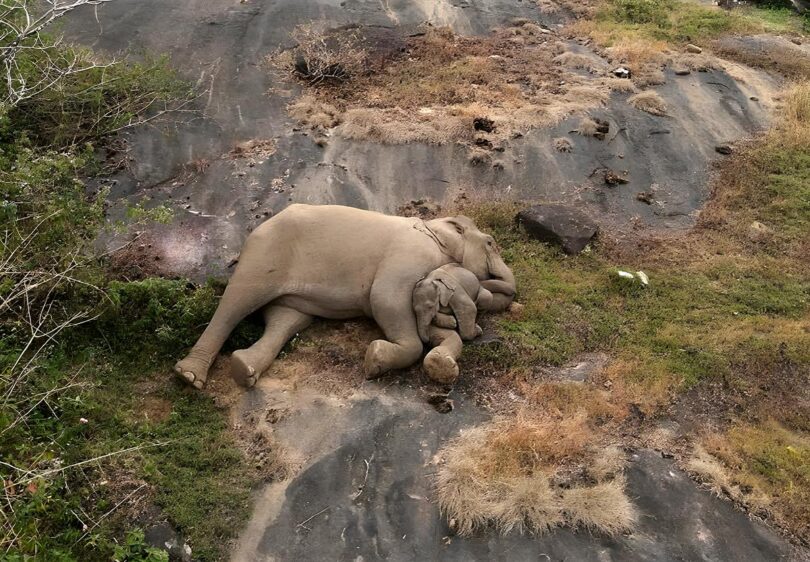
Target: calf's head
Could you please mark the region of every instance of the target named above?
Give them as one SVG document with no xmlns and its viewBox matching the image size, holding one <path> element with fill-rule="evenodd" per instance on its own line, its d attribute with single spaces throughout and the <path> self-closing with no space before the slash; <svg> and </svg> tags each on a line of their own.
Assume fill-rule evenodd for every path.
<svg viewBox="0 0 810 562">
<path fill-rule="evenodd" d="M 431 220 L 426 223 L 443 247 L 444 251 L 453 257 L 455 261 L 476 275 L 479 280 L 494 279 L 501 280 L 514 289 L 515 282 L 513 273 L 503 260 L 498 247 L 493 237 L 479 230 L 471 219 L 464 216 L 457 216 Z"/>
</svg>

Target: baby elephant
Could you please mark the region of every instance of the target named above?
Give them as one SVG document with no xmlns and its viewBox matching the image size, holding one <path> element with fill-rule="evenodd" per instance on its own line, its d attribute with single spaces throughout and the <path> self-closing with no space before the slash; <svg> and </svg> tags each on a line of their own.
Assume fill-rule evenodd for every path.
<svg viewBox="0 0 810 562">
<path fill-rule="evenodd" d="M 455 382 L 459 374 L 457 360 L 462 350 L 462 340 L 472 340 L 483 332 L 476 322 L 477 310 L 489 310 L 493 302 L 493 294 L 481 285 L 475 274 L 455 262 L 438 268 L 416 284 L 413 293 L 413 307 L 416 314 L 418 333 L 424 343 L 429 343 L 433 348 L 426 356 L 423 363 L 424 370 L 430 378 L 439 383 L 448 384 Z"/>
</svg>

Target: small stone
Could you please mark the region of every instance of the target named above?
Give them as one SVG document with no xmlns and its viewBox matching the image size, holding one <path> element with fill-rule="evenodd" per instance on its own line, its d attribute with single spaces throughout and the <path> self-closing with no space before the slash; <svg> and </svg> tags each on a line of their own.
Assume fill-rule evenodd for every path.
<svg viewBox="0 0 810 562">
<path fill-rule="evenodd" d="M 754 242 L 759 242 L 769 238 L 773 231 L 766 225 L 758 221 L 753 221 L 748 228 L 748 239 Z"/>
<path fill-rule="evenodd" d="M 801 45 L 802 43 L 802 42 L 799 38 L 795 37 L 793 37 L 792 39 L 791 37 L 791 42 L 797 45 Z"/>
<path fill-rule="evenodd" d="M 496 127 L 494 121 L 486 117 L 476 117 L 473 121 L 473 126 L 476 131 L 482 131 L 490 133 L 494 131 Z"/>
<path fill-rule="evenodd" d="M 649 205 L 653 202 L 653 192 L 639 192 L 636 196 L 637 200 Z"/>
<path fill-rule="evenodd" d="M 516 221 L 523 226 L 532 237 L 541 241 L 559 245 L 568 254 L 576 254 L 582 251 L 597 234 L 597 226 L 590 217 L 578 209 L 560 204 L 539 204 L 520 211 L 516 217 Z"/>
<path fill-rule="evenodd" d="M 699 47 L 693 44 L 687 44 L 686 48 L 687 52 L 695 54 L 699 54 L 702 53 L 702 48 Z"/>
<path fill-rule="evenodd" d="M 610 169 L 606 169 L 604 173 L 604 181 L 607 185 L 612 187 L 621 184 L 628 184 L 629 180 Z"/>
<path fill-rule="evenodd" d="M 720 154 L 724 155 L 728 155 L 732 154 L 733 150 L 733 149 L 730 145 L 726 144 L 721 144 L 723 145 L 718 145 L 715 147 L 715 151 Z"/>
<path fill-rule="evenodd" d="M 619 78 L 627 79 L 631 78 L 631 71 L 624 67 L 619 67 L 611 71 L 615 76 Z"/>
<path fill-rule="evenodd" d="M 683 76 L 691 74 L 691 70 L 687 68 L 676 68 L 674 71 L 675 74 L 679 76 Z"/>
<path fill-rule="evenodd" d="M 756 96 L 750 96 L 750 101 L 759 101 L 759 98 Z"/>
</svg>

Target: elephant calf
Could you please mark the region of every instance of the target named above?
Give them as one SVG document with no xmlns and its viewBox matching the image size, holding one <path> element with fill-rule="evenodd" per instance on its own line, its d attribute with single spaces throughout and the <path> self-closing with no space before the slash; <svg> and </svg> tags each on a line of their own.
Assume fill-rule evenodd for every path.
<svg viewBox="0 0 810 562">
<path fill-rule="evenodd" d="M 423 367 L 427 375 L 437 383 L 452 384 L 457 380 L 459 372 L 457 360 L 462 350 L 462 340 L 470 340 L 480 335 L 483 330 L 475 323 L 478 310 L 490 310 L 493 306 L 493 293 L 482 286 L 475 274 L 455 262 L 438 268 L 417 284 L 413 293 L 413 305 L 416 316 L 418 333 L 423 342 L 431 344 L 433 348 L 424 359 Z M 502 287 L 503 291 L 502 295 L 510 299 L 514 297 L 514 291 L 507 287 Z"/>
</svg>

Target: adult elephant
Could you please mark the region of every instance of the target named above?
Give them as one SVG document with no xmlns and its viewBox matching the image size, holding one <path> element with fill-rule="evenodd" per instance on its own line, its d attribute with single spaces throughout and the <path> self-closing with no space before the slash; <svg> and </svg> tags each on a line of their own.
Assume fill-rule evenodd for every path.
<svg viewBox="0 0 810 562">
<path fill-rule="evenodd" d="M 236 351 L 232 357 L 232 373 L 238 382 L 250 387 L 274 359 L 285 343 L 317 317 L 344 319 L 363 315 L 373 317 L 385 334 L 386 340 L 375 340 L 368 346 L 364 366 L 366 376 L 372 378 L 393 369 L 408 367 L 418 360 L 423 350 L 412 305 L 412 294 L 416 283 L 438 267 L 455 261 L 473 272 L 494 295 L 492 309 L 507 308 L 514 293 L 514 276 L 502 259 L 492 237 L 478 230 L 470 219 L 460 216 L 425 221 L 415 218 L 398 217 L 341 206 L 315 206 L 294 204 L 259 226 L 246 240 L 236 269 L 207 328 L 187 356 L 175 365 L 177 375 L 199 389 L 204 385 L 209 367 L 226 339 L 238 323 L 252 312 L 263 309 L 266 325 L 264 336 L 249 349 Z"/>
</svg>

